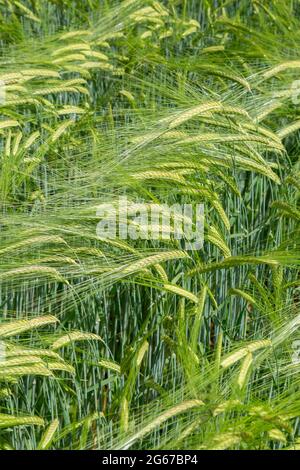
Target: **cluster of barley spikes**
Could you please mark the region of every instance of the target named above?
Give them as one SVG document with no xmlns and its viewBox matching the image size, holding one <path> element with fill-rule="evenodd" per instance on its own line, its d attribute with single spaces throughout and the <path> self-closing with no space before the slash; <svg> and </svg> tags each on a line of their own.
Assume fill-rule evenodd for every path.
<svg viewBox="0 0 300 470">
<path fill-rule="evenodd" d="M 198 449 L 269 450 L 300 449 L 300 224 L 300 0 L 75 0 L 0 0 L 0 241 L 0 448 L 5 449 Z M 115 204 L 121 196 L 151 204 L 205 204 L 204 247 L 190 252 L 175 238 L 158 240 L 102 239 L 97 236 L 97 206 L 104 203 Z"/>
</svg>

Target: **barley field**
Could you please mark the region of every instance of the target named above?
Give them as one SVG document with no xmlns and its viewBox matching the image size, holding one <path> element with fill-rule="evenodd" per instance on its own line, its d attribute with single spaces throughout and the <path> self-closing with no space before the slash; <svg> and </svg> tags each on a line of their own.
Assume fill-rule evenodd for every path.
<svg viewBox="0 0 300 470">
<path fill-rule="evenodd" d="M 300 0 L 0 0 L 0 450 L 300 450 L 300 52 Z M 158 218 L 158 231 L 152 233 L 144 216 L 154 206 L 167 211 L 171 207 L 203 207 L 200 225 L 193 214 L 172 215 L 165 228 L 163 215 Z M 199 245 L 191 243 L 188 232 L 177 234 L 184 219 L 199 237 Z"/>
</svg>

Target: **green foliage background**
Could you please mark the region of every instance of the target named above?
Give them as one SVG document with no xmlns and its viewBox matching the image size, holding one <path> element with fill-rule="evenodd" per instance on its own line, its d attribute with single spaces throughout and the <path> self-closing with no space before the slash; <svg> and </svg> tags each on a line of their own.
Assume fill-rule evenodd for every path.
<svg viewBox="0 0 300 470">
<path fill-rule="evenodd" d="M 0 83 L 6 95 L 0 108 L 0 441 L 1 449 L 278 449 L 299 449 L 300 382 L 299 339 L 300 313 L 299 309 L 300 79 L 300 0 L 176 0 L 75 1 L 63 0 L 0 0 Z M 203 250 L 186 252 L 177 240 L 101 240 L 96 236 L 97 208 L 102 203 L 114 204 L 124 195 L 136 203 L 205 203 L 205 241 Z"/>
</svg>

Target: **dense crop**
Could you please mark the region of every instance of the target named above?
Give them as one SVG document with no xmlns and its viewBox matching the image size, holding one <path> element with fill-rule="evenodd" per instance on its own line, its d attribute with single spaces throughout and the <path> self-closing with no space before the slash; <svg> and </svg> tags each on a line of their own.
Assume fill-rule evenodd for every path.
<svg viewBox="0 0 300 470">
<path fill-rule="evenodd" d="M 299 308 L 300 200 L 300 0 L 128 0 L 122 1 L 0 0 L 0 445 L 1 449 L 300 449 L 300 312 Z M 100 204 L 116 207 L 121 196 L 131 203 L 158 204 L 205 204 L 204 246 L 193 251 L 175 237 L 158 239 L 102 238 L 97 235 Z"/>
</svg>

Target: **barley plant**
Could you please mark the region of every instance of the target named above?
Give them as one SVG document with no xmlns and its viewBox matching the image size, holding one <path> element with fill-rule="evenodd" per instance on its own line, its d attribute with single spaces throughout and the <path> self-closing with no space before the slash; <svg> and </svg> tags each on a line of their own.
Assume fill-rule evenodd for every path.
<svg viewBox="0 0 300 470">
<path fill-rule="evenodd" d="M 21 450 L 72 449 L 300 450 L 300 158 L 300 0 L 122 0 L 0 0 L 0 385 L 0 448 Z M 129 202 L 149 205 L 204 204 L 204 245 L 194 251 L 176 237 L 100 237 L 97 231 L 99 205 L 113 207 L 125 196 Z"/>
</svg>

